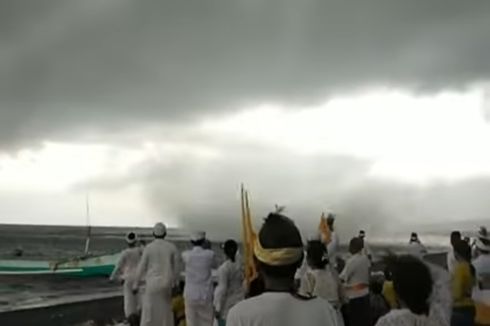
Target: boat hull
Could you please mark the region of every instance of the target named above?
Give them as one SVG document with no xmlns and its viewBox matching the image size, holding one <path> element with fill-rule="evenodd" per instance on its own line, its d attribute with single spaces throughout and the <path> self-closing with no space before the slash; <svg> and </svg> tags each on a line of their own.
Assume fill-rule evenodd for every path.
<svg viewBox="0 0 490 326">
<path fill-rule="evenodd" d="M 79 258 L 61 262 L 34 261 L 26 260 L 0 260 L 0 275 L 66 275 L 78 277 L 110 276 L 119 257 L 119 253 L 115 255 L 109 255 L 85 258 Z"/>
</svg>

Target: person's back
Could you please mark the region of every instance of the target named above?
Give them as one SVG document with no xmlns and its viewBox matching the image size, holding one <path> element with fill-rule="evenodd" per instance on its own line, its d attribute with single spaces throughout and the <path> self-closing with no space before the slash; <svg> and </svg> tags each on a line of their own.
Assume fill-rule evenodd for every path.
<svg viewBox="0 0 490 326">
<path fill-rule="evenodd" d="M 239 262 L 233 262 L 228 260 L 223 263 L 218 270 L 218 286 L 215 293 L 215 300 L 221 299 L 222 302 L 216 305 L 218 306 L 217 311 L 221 312 L 225 320 L 229 310 L 237 303 L 244 299 L 245 296 L 243 283 L 244 280 L 242 267 Z"/>
<path fill-rule="evenodd" d="M 120 268 L 121 278 L 124 279 L 134 278 L 136 275 L 138 265 L 142 255 L 140 248 L 136 247 L 131 247 L 133 248 L 128 248 L 123 251 L 120 258 L 121 266 Z"/>
<path fill-rule="evenodd" d="M 212 270 L 215 259 L 215 255 L 213 251 L 197 246 L 191 250 L 184 252 L 182 256 L 185 264 L 185 279 L 186 285 L 184 293 L 185 300 L 196 301 L 207 301 L 212 299 L 213 290 L 212 275 Z"/>
<path fill-rule="evenodd" d="M 337 326 L 336 313 L 330 304 L 326 301 L 320 298 L 309 299 L 299 298 L 289 293 L 277 292 L 267 292 L 259 296 L 242 301 L 229 311 L 227 325 L 232 326 L 296 326 L 300 325 L 317 326 Z"/>
<path fill-rule="evenodd" d="M 146 285 L 143 295 L 141 326 L 169 326 L 174 324 L 172 313 L 171 301 L 172 297 L 172 289 L 178 279 L 180 266 L 179 261 L 177 247 L 164 239 L 167 233 L 166 226 L 162 223 L 157 223 L 154 227 L 153 233 L 155 240 L 144 249 L 142 257 L 138 267 L 137 276 L 137 281 L 145 279 Z M 133 292 L 138 292 L 138 282 L 133 285 Z"/>
<path fill-rule="evenodd" d="M 476 321 L 483 325 L 490 324 L 490 253 L 481 254 L 481 255 L 473 261 L 473 265 L 475 269 L 476 279 L 476 285 L 473 291 L 472 296 L 474 300 L 476 308 Z"/>
<path fill-rule="evenodd" d="M 386 315 L 379 319 L 376 326 L 449 326 L 449 319 L 442 315 L 441 309 L 432 309 L 432 307 L 437 308 L 438 304 L 431 301 L 434 283 L 431 271 L 429 267 L 416 257 L 409 255 L 405 255 L 398 257 L 390 257 L 388 263 L 393 276 L 393 283 L 401 308 L 392 310 Z"/>
<path fill-rule="evenodd" d="M 335 307 L 340 307 L 340 302 L 341 300 L 339 290 L 340 285 L 340 281 L 336 272 L 331 269 L 330 266 L 327 266 L 323 269 L 314 269 L 307 271 L 305 277 L 302 282 L 301 286 L 300 291 L 306 295 L 310 295 L 319 297 L 326 300 L 331 303 Z"/>
<path fill-rule="evenodd" d="M 178 252 L 175 245 L 163 239 L 156 239 L 144 248 L 142 260 L 142 267 L 145 272 L 145 278 L 147 282 L 151 279 L 160 279 L 160 283 L 162 287 L 172 288 L 178 276 Z"/>
</svg>

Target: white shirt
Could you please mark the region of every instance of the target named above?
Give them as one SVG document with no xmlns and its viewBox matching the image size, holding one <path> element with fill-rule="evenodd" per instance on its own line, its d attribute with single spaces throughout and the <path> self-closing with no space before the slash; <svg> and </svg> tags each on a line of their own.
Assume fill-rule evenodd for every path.
<svg viewBox="0 0 490 326">
<path fill-rule="evenodd" d="M 345 267 L 340 276 L 340 279 L 345 282 L 346 294 L 347 298 L 352 299 L 359 298 L 369 294 L 369 290 L 370 272 L 371 263 L 367 256 L 361 252 L 354 255 L 349 258 L 346 263 Z M 365 285 L 365 287 L 361 289 L 352 289 L 352 287 L 357 285 Z"/>
<path fill-rule="evenodd" d="M 137 277 L 136 276 L 138 265 L 142 255 L 142 250 L 138 247 L 134 247 L 132 248 L 128 248 L 123 251 L 111 275 L 111 280 L 116 280 L 114 279 L 118 278 L 125 280 Z"/>
<path fill-rule="evenodd" d="M 304 253 L 303 260 L 301 265 L 297 270 L 295 274 L 295 278 L 296 280 L 300 280 L 303 278 L 309 267 L 308 266 L 306 257 L 307 255 L 305 251 Z"/>
<path fill-rule="evenodd" d="M 476 275 L 477 280 L 479 284 L 483 282 L 487 285 L 490 284 L 490 255 L 482 255 L 477 258 L 472 263 L 475 269 Z M 490 287 L 488 290 L 486 286 L 481 290 L 478 285 L 473 291 L 473 299 L 477 302 L 482 303 L 486 305 L 490 305 Z"/>
<path fill-rule="evenodd" d="M 204 302 L 213 300 L 213 291 L 212 272 L 215 262 L 215 255 L 213 251 L 208 249 L 204 249 L 199 246 L 195 246 L 192 250 L 186 251 L 181 255 L 185 264 L 185 283 L 184 298 L 189 301 Z"/>
<path fill-rule="evenodd" d="M 336 312 L 328 302 L 320 298 L 305 300 L 299 299 L 288 293 L 278 293 L 268 292 L 259 296 L 248 299 L 239 303 L 230 310 L 226 324 L 228 326 L 297 326 L 301 325 L 316 326 L 338 326 Z"/>
<path fill-rule="evenodd" d="M 332 264 L 336 264 L 336 260 L 338 255 L 339 242 L 339 238 L 337 234 L 337 232 L 333 231 L 331 233 L 331 241 L 327 244 L 327 248 L 329 260 Z"/>
<path fill-rule="evenodd" d="M 243 283 L 244 277 L 242 268 L 240 263 L 236 261 L 226 260 L 220 267 L 217 272 L 218 278 L 218 285 L 215 290 L 214 300 L 215 310 L 221 314 L 221 318 L 225 319 L 230 309 L 236 304 L 244 299 L 245 293 Z"/>
<path fill-rule="evenodd" d="M 412 255 L 417 257 L 421 257 L 428 253 L 425 247 L 422 243 L 418 242 L 410 242 L 408 248 L 408 253 Z"/>
<path fill-rule="evenodd" d="M 340 294 L 339 296 L 340 280 L 336 271 L 328 265 L 323 269 L 309 269 L 305 274 L 301 281 L 300 292 L 302 295 L 309 296 L 316 296 L 326 300 L 335 307 L 340 307 Z"/>
<path fill-rule="evenodd" d="M 422 315 L 417 315 L 413 313 L 407 309 L 399 309 L 395 310 L 392 310 L 386 315 L 380 318 L 376 324 L 376 326 L 448 326 L 448 324 L 443 323 L 439 320 L 435 319 L 430 316 Z"/>
<path fill-rule="evenodd" d="M 148 284 L 158 283 L 160 287 L 167 288 L 172 288 L 177 281 L 179 276 L 180 267 L 180 263 L 178 251 L 175 245 L 163 239 L 156 239 L 145 247 L 141 260 L 138 266 L 137 275 L 137 280 L 141 280 L 143 276 Z"/>
<path fill-rule="evenodd" d="M 456 262 L 456 258 L 454 253 L 454 249 L 451 247 L 448 252 L 447 255 L 447 267 L 450 274 L 452 274 L 453 273 Z"/>
<path fill-rule="evenodd" d="M 429 299 L 430 305 L 430 310 L 429 314 L 431 318 L 438 321 L 437 325 L 445 325 L 449 326 L 452 312 L 451 276 L 448 271 L 436 264 L 425 262 L 429 268 L 433 281 L 433 286 L 431 295 Z"/>
<path fill-rule="evenodd" d="M 370 255 L 372 258 L 372 252 L 369 245 L 366 240 L 365 238 L 364 240 L 364 244 L 363 253 L 367 256 L 369 257 Z"/>
</svg>

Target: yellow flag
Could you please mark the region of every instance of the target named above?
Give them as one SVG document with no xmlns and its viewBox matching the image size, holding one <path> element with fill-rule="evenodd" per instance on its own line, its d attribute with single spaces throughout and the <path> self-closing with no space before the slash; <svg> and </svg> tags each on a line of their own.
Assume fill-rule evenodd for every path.
<svg viewBox="0 0 490 326">
<path fill-rule="evenodd" d="M 247 286 L 257 277 L 257 269 L 255 265 L 254 256 L 254 245 L 257 236 L 254 230 L 251 218 L 250 208 L 248 194 L 242 184 L 241 189 L 241 199 L 242 221 L 242 230 L 244 253 L 244 273 L 245 279 Z"/>
<path fill-rule="evenodd" d="M 326 244 L 328 244 L 331 240 L 331 231 L 329 227 L 328 228 L 327 218 L 325 217 L 325 213 L 322 213 L 320 220 L 319 229 L 321 237 L 321 240 Z"/>
</svg>

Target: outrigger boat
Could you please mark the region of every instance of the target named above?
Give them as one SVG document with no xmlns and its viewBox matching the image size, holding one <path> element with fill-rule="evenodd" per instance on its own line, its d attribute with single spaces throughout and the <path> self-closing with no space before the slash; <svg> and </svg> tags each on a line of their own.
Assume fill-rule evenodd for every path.
<svg viewBox="0 0 490 326">
<path fill-rule="evenodd" d="M 90 210 L 87 194 L 86 203 L 87 225 L 87 234 L 84 253 L 82 256 L 58 261 L 28 260 L 17 259 L 7 260 L 0 260 L 0 275 L 64 275 L 80 277 L 109 276 L 112 272 L 116 264 L 120 254 L 105 255 L 99 256 L 91 256 L 89 252 L 90 246 L 91 231 L 90 222 Z"/>
</svg>

